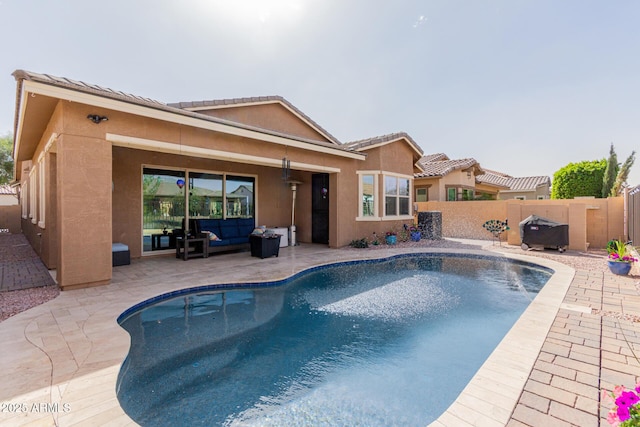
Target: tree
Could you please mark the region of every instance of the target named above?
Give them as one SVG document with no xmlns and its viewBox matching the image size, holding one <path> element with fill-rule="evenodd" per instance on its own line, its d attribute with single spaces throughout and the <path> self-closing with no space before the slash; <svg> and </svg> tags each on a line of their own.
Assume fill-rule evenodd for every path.
<svg viewBox="0 0 640 427">
<path fill-rule="evenodd" d="M 614 184 L 611 190 L 610 195 L 614 197 L 620 195 L 623 189 L 627 182 L 628 177 L 631 168 L 635 160 L 635 150 L 630 155 L 625 161 L 621 167 L 618 173 Z"/>
<path fill-rule="evenodd" d="M 10 182 L 13 178 L 14 161 L 12 157 L 13 145 L 13 137 L 10 133 L 0 137 L 0 185 L 6 184 Z"/>
<path fill-rule="evenodd" d="M 617 156 L 613 144 L 611 144 L 609 157 L 606 166 L 603 179 L 603 183 L 601 197 L 605 198 L 610 195 L 618 174 L 619 165 L 617 160 Z"/>
<path fill-rule="evenodd" d="M 553 180 L 552 193 L 551 195 L 552 199 L 570 199 L 576 197 L 586 196 L 601 197 L 604 173 L 607 165 L 607 160 L 603 159 L 595 161 L 584 161 L 577 163 L 570 163 L 562 168 L 555 172 Z"/>
</svg>

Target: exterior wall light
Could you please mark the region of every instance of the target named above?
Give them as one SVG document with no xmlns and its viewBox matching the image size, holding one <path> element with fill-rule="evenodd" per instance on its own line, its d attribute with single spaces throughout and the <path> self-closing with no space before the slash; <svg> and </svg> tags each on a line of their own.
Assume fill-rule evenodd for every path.
<svg viewBox="0 0 640 427">
<path fill-rule="evenodd" d="M 96 124 L 99 124 L 100 122 L 107 121 L 109 117 L 105 116 L 101 116 L 96 114 L 90 114 L 86 117 L 90 120 Z"/>
</svg>

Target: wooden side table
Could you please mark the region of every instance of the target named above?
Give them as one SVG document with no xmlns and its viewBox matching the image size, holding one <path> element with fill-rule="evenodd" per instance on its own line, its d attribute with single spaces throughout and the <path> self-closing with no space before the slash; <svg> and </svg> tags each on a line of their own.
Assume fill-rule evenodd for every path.
<svg viewBox="0 0 640 427">
<path fill-rule="evenodd" d="M 181 258 L 186 261 L 190 258 L 199 257 L 208 258 L 208 238 L 191 238 L 187 239 L 183 238 L 176 238 L 176 258 Z"/>
</svg>

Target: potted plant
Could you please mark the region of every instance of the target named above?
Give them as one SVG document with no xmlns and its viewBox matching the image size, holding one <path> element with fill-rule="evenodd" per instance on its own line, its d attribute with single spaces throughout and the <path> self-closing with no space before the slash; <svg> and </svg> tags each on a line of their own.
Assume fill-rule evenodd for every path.
<svg viewBox="0 0 640 427">
<path fill-rule="evenodd" d="M 389 245 L 395 245 L 397 242 L 397 233 L 394 231 L 390 231 L 386 232 L 386 243 Z"/>
<path fill-rule="evenodd" d="M 616 405 L 609 411 L 607 418 L 608 423 L 612 426 L 627 427 L 637 426 L 640 421 L 640 410 L 639 406 L 640 398 L 637 393 L 640 393 L 640 382 L 633 389 L 629 389 L 623 386 L 616 386 L 612 392 L 604 393 L 602 395 Z"/>
<path fill-rule="evenodd" d="M 413 226 L 412 226 L 408 228 L 410 229 L 409 230 L 411 238 L 412 241 L 416 242 L 420 241 L 421 237 L 421 234 L 417 227 Z"/>
<path fill-rule="evenodd" d="M 633 263 L 638 260 L 632 256 L 629 246 L 620 240 L 610 240 L 607 245 L 608 259 L 608 266 L 611 272 L 618 275 L 625 275 L 629 273 Z"/>
</svg>

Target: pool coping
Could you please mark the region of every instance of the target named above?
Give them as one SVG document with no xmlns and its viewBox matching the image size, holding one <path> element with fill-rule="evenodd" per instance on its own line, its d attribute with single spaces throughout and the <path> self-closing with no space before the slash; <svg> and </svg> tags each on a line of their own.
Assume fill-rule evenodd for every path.
<svg viewBox="0 0 640 427">
<path fill-rule="evenodd" d="M 119 370 L 129 349 L 129 335 L 115 321 L 128 307 L 164 292 L 157 286 L 144 286 L 128 289 L 125 283 L 114 283 L 106 287 L 64 292 L 54 300 L 8 319 L 0 323 L 0 340 L 11 344 L 11 350 L 25 357 L 0 357 L 0 365 L 4 372 L 24 372 L 23 376 L 8 381 L 8 389 L 14 384 L 19 394 L 0 394 L 0 401 L 27 405 L 47 401 L 57 409 L 49 412 L 20 411 L 0 414 L 0 421 L 9 420 L 17 426 L 40 421 L 44 424 L 71 425 L 89 424 L 136 425 L 122 410 L 116 396 L 116 383 Z M 553 269 L 555 273 L 451 406 L 431 426 L 506 425 L 516 404 L 542 345 L 574 275 L 574 270 L 566 265 L 545 259 L 473 249 L 411 248 L 405 249 L 361 251 L 330 249 L 329 260 L 317 263 L 307 260 L 306 270 L 347 260 L 352 261 L 387 258 L 393 255 L 418 253 L 452 255 L 478 255 L 484 258 L 502 258 L 513 259 Z M 268 280 L 283 280 L 297 273 L 275 273 Z M 183 289 L 178 285 L 164 284 L 164 290 L 169 292 Z M 197 278 L 184 275 L 185 283 L 197 282 Z M 80 333 L 73 325 L 82 323 Z M 42 384 L 49 373 L 48 385 Z"/>
</svg>

